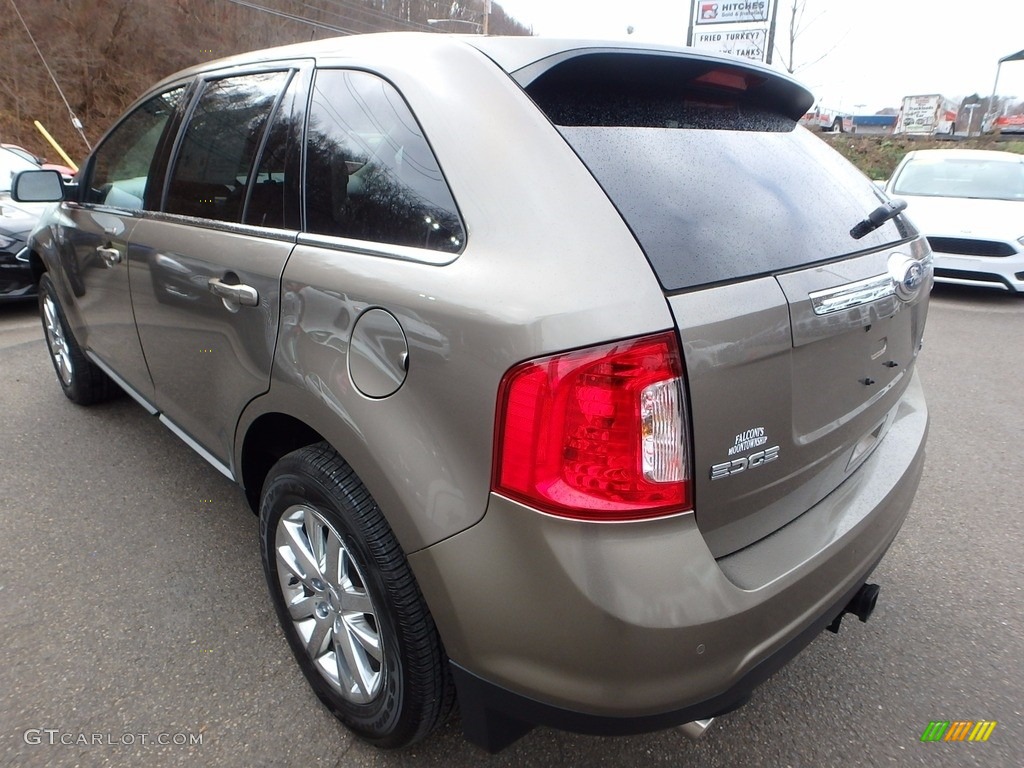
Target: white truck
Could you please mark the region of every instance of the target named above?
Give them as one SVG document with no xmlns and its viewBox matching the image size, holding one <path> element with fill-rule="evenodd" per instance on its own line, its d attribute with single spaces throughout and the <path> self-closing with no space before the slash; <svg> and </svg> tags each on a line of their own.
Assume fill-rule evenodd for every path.
<svg viewBox="0 0 1024 768">
<path fill-rule="evenodd" d="M 939 94 L 929 94 L 905 96 L 896 121 L 894 133 L 924 136 L 947 135 L 955 135 L 958 103 Z"/>
<path fill-rule="evenodd" d="M 852 116 L 846 113 L 826 107 L 816 105 L 813 111 L 808 112 L 799 120 L 800 124 L 808 128 L 821 131 L 848 132 L 852 131 Z"/>
</svg>

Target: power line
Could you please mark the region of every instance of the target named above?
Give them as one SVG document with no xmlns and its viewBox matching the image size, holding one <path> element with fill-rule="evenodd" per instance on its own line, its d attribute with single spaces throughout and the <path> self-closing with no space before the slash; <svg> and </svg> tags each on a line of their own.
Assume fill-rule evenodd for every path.
<svg viewBox="0 0 1024 768">
<path fill-rule="evenodd" d="M 255 10 L 260 11 L 297 22 L 344 34 L 354 34 L 356 31 L 314 21 L 305 17 L 264 7 L 244 0 L 228 0 L 228 2 Z"/>
<path fill-rule="evenodd" d="M 418 29 L 435 32 L 433 28 L 426 24 L 399 17 L 379 9 L 356 5 L 352 2 L 344 0 L 322 0 L 324 2 L 351 12 L 359 13 L 370 18 L 374 21 L 401 25 L 409 29 Z M 307 7 L 326 13 L 340 17 L 342 15 L 324 8 L 319 8 L 307 3 L 302 3 Z M 361 23 L 368 23 L 362 19 L 355 19 Z"/>
<path fill-rule="evenodd" d="M 348 24 L 369 24 L 374 22 L 385 25 L 398 25 L 407 29 L 437 32 L 435 28 L 427 24 L 399 17 L 371 7 L 357 5 L 349 0 L 322 0 L 333 6 L 334 10 L 305 2 L 301 3 L 304 7 L 321 14 L 325 14 L 345 20 Z M 226 0 L 231 3 L 300 23 L 344 34 L 358 34 L 362 31 L 313 20 L 309 17 L 277 10 L 246 0 Z"/>
<path fill-rule="evenodd" d="M 55 86 L 63 101 L 71 118 L 72 125 L 75 127 L 89 151 L 93 150 L 85 135 L 81 121 L 76 116 L 64 94 L 54 74 L 33 37 L 30 30 L 20 12 L 14 0 L 10 0 L 15 12 L 22 24 L 30 41 L 35 49 Z"/>
</svg>

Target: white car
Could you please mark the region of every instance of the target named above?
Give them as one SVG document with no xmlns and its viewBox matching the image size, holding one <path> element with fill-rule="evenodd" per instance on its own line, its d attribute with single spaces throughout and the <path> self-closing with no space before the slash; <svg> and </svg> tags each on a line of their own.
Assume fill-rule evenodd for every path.
<svg viewBox="0 0 1024 768">
<path fill-rule="evenodd" d="M 1007 152 L 982 150 L 941 149 L 913 151 L 907 154 L 886 185 L 887 194 L 908 201 L 907 214 L 927 237 L 934 253 L 934 275 L 936 281 L 966 285 L 981 285 L 1024 294 L 1024 155 Z"/>
</svg>

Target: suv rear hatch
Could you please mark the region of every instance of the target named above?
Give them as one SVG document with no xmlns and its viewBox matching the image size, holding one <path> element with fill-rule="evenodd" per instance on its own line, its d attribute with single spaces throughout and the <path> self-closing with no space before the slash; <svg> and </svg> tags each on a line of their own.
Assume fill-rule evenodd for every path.
<svg viewBox="0 0 1024 768">
<path fill-rule="evenodd" d="M 866 459 L 885 434 L 912 373 L 925 322 L 930 277 L 927 245 L 901 216 L 893 217 L 857 239 L 850 232 L 885 199 L 854 167 L 795 122 L 812 105 L 811 95 L 795 82 L 766 68 L 709 57 L 629 50 L 587 49 L 561 53 L 513 73 L 603 187 L 642 247 L 667 296 L 683 347 L 693 433 L 695 518 L 716 558 L 747 546 L 785 525 L 837 488 Z"/>
</svg>

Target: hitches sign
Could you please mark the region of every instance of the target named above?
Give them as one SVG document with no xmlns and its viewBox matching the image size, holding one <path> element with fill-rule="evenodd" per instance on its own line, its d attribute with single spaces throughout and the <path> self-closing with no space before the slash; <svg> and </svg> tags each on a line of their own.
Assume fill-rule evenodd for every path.
<svg viewBox="0 0 1024 768">
<path fill-rule="evenodd" d="M 731 23 L 764 22 L 769 19 L 769 0 L 759 0 L 711 2 L 706 0 L 698 0 L 697 4 L 698 8 L 696 25 Z"/>
<path fill-rule="evenodd" d="M 771 63 L 771 49 L 774 37 L 774 17 L 777 10 L 777 0 L 691 0 L 691 13 L 687 39 L 687 44 L 695 47 L 733 55 L 756 61 Z"/>
</svg>

